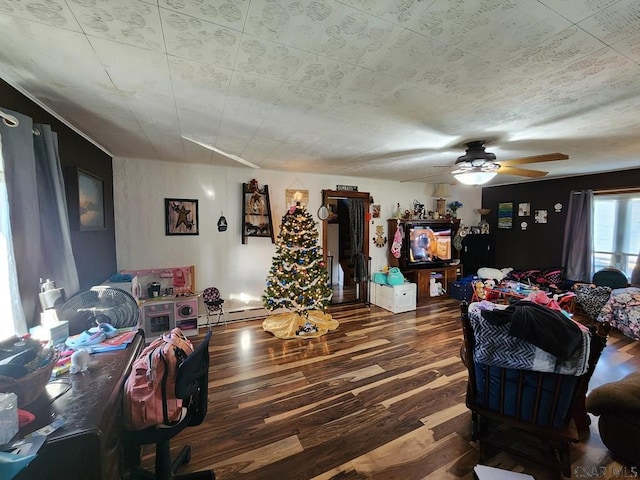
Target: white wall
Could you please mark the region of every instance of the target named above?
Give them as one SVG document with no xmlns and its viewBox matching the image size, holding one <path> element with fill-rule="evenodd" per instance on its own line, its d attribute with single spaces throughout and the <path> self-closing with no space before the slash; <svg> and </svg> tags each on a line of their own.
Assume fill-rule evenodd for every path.
<svg viewBox="0 0 640 480">
<path fill-rule="evenodd" d="M 246 245 L 241 242 L 241 184 L 256 178 L 261 186 L 266 184 L 269 188 L 274 229 L 277 234 L 285 207 L 285 189 L 306 189 L 310 192 L 308 210 L 314 214 L 321 205 L 323 189 L 335 189 L 338 184 L 357 185 L 360 192 L 369 192 L 376 203 L 381 205 L 381 215 L 370 227 L 370 251 L 373 273 L 386 265 L 387 245 L 383 248 L 376 247 L 372 241 L 376 225 L 386 225 L 398 201 L 403 209 L 411 209 L 415 198 L 425 204 L 428 210 L 434 208 L 433 185 L 421 183 L 403 183 L 352 177 L 293 173 L 244 168 L 162 162 L 149 160 L 114 158 L 113 163 L 116 242 L 118 270 L 155 268 L 192 265 L 196 265 L 196 285 L 199 290 L 212 285 L 218 286 L 225 298 L 233 299 L 244 293 L 255 300 L 260 298 L 276 247 L 268 238 L 248 238 Z M 199 236 L 165 236 L 164 198 L 199 199 Z M 480 219 L 475 209 L 480 207 L 481 191 L 479 187 L 459 186 L 451 186 L 452 197 L 448 201 L 459 200 L 465 205 L 457 214 L 465 225 L 476 225 Z M 225 232 L 217 232 L 217 221 L 223 211 L 230 228 Z"/>
</svg>

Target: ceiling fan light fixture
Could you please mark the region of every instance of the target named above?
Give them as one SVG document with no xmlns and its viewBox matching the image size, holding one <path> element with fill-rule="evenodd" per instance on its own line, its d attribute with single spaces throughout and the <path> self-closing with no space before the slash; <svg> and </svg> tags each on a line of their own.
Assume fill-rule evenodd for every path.
<svg viewBox="0 0 640 480">
<path fill-rule="evenodd" d="M 491 162 L 496 160 L 496 155 L 490 152 L 485 152 L 484 141 L 475 141 L 466 143 L 467 147 L 464 155 L 458 157 L 456 161 L 456 165 L 461 164 L 471 163 L 475 166 L 487 162 Z"/>
<path fill-rule="evenodd" d="M 462 171 L 458 173 L 454 173 L 454 177 L 461 183 L 468 185 L 480 185 L 485 184 L 491 180 L 491 179 L 497 175 L 497 171 L 481 171 L 480 169 L 474 170 Z"/>
</svg>

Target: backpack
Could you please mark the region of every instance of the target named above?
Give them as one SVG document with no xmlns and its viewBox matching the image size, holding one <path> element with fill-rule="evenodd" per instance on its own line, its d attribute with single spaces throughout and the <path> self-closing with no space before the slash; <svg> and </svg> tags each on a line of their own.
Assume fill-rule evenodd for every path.
<svg viewBox="0 0 640 480">
<path fill-rule="evenodd" d="M 177 368 L 186 357 L 194 351 L 193 347 L 180 328 L 174 328 L 170 333 L 164 334 L 145 347 L 134 362 L 129 376 L 124 385 L 123 414 L 125 427 L 130 430 L 140 430 L 160 424 L 170 425 L 180 421 L 182 413 L 182 400 L 175 397 L 175 387 Z"/>
</svg>

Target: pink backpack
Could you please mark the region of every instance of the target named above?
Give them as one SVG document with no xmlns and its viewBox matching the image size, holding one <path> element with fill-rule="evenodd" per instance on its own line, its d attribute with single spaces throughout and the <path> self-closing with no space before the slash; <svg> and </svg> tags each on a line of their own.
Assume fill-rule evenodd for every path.
<svg viewBox="0 0 640 480">
<path fill-rule="evenodd" d="M 180 328 L 174 328 L 171 332 L 163 335 L 145 347 L 133 364 L 131 372 L 125 383 L 123 410 L 125 427 L 130 430 L 140 430 L 160 424 L 171 425 L 181 419 L 182 400 L 175 397 L 175 384 L 178 365 L 189 355 L 193 352 L 193 346 L 183 333 Z"/>
</svg>

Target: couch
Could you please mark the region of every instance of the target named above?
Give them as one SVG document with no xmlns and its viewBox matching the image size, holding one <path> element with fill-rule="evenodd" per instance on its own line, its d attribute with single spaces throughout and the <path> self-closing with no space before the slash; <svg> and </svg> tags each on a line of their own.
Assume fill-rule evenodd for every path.
<svg viewBox="0 0 640 480">
<path fill-rule="evenodd" d="M 575 284 L 573 288 L 576 295 L 576 303 L 582 312 L 587 315 L 590 319 L 608 323 L 629 338 L 640 340 L 640 287 L 629 285 L 626 275 L 619 270 L 612 268 L 606 268 L 600 270 L 593 275 L 591 284 Z"/>
<path fill-rule="evenodd" d="M 627 462 L 631 465 L 636 465 L 639 457 L 640 447 L 640 372 L 634 372 L 620 380 L 602 385 L 596 388 L 587 396 L 586 403 L 587 411 L 599 417 L 598 422 L 598 429 L 603 443 L 611 452 L 615 458 Z"/>
</svg>

